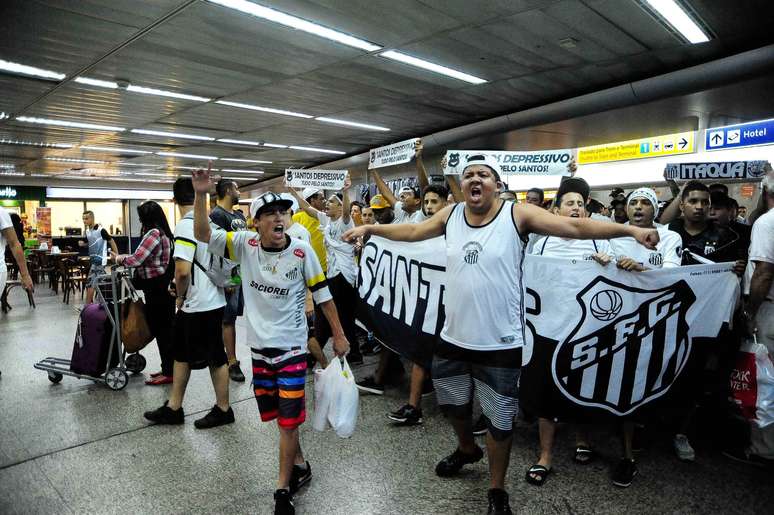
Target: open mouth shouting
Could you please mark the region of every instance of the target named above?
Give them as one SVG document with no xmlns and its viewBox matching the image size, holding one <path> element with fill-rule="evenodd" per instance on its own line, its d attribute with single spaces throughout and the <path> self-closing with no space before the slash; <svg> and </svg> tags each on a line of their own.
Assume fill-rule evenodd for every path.
<svg viewBox="0 0 774 515">
<path fill-rule="evenodd" d="M 284 224 L 280 223 L 280 224 L 275 225 L 272 231 L 273 236 L 279 238 L 283 237 L 284 235 L 284 228 L 285 230 Z"/>
<path fill-rule="evenodd" d="M 482 189 L 480 185 L 473 185 L 470 190 L 471 200 L 475 202 L 480 201 L 482 197 Z"/>
</svg>

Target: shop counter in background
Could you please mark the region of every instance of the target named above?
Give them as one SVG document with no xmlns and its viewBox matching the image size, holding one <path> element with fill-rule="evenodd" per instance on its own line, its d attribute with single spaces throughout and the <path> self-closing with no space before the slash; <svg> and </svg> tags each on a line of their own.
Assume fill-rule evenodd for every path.
<svg viewBox="0 0 774 515">
<path fill-rule="evenodd" d="M 85 237 L 71 237 L 53 237 L 53 244 L 63 250 L 70 248 L 82 255 L 87 255 L 87 251 L 86 247 L 79 247 L 78 242 L 81 241 L 85 241 Z M 128 236 L 112 236 L 118 248 L 119 252 L 123 254 L 129 252 L 129 248 L 130 242 Z M 138 244 L 140 239 L 136 237 L 133 248 Z"/>
</svg>

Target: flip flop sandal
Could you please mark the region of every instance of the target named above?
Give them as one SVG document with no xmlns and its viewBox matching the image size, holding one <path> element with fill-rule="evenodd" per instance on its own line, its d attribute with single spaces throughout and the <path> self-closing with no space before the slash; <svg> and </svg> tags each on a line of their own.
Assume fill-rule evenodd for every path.
<svg viewBox="0 0 774 515">
<path fill-rule="evenodd" d="M 547 468 L 544 466 L 535 464 L 526 472 L 525 480 L 529 483 L 536 486 L 541 486 L 546 482 L 547 478 L 552 472 L 554 468 Z"/>
<path fill-rule="evenodd" d="M 594 451 L 590 448 L 584 445 L 580 445 L 576 447 L 574 458 L 573 458 L 575 462 L 584 465 L 591 463 L 594 459 L 595 455 Z"/>
</svg>

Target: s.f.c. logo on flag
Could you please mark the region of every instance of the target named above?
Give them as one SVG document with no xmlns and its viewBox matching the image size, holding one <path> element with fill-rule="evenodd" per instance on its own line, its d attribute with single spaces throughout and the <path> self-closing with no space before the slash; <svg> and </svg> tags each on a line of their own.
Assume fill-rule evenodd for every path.
<svg viewBox="0 0 774 515">
<path fill-rule="evenodd" d="M 291 182 L 293 178 L 293 171 L 291 170 L 286 170 L 286 182 L 287 184 L 291 183 Z"/>
<path fill-rule="evenodd" d="M 643 290 L 616 283 L 604 277 L 597 277 L 577 295 L 581 310 L 581 319 L 565 341 L 558 343 L 553 355 L 552 372 L 555 384 L 566 397 L 576 404 L 601 408 L 620 416 L 627 415 L 639 407 L 665 394 L 684 368 L 690 355 L 691 346 L 685 314 L 696 299 L 689 285 L 683 279 L 668 287 L 655 290 Z M 612 316 L 599 316 L 608 313 Z"/>
</svg>

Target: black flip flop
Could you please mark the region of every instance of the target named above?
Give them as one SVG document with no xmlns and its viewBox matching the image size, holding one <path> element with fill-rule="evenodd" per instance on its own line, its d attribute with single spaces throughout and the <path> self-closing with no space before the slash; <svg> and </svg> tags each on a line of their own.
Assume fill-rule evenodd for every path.
<svg viewBox="0 0 774 515">
<path fill-rule="evenodd" d="M 593 450 L 587 446 L 583 445 L 578 445 L 576 448 L 574 458 L 573 458 L 576 463 L 584 465 L 591 463 L 595 459 L 595 454 Z"/>
<path fill-rule="evenodd" d="M 526 473 L 525 480 L 529 483 L 536 486 L 541 486 L 546 482 L 547 478 L 552 472 L 554 468 L 547 468 L 544 466 L 536 464 L 531 467 Z M 533 474 L 538 477 L 532 477 Z"/>
</svg>

